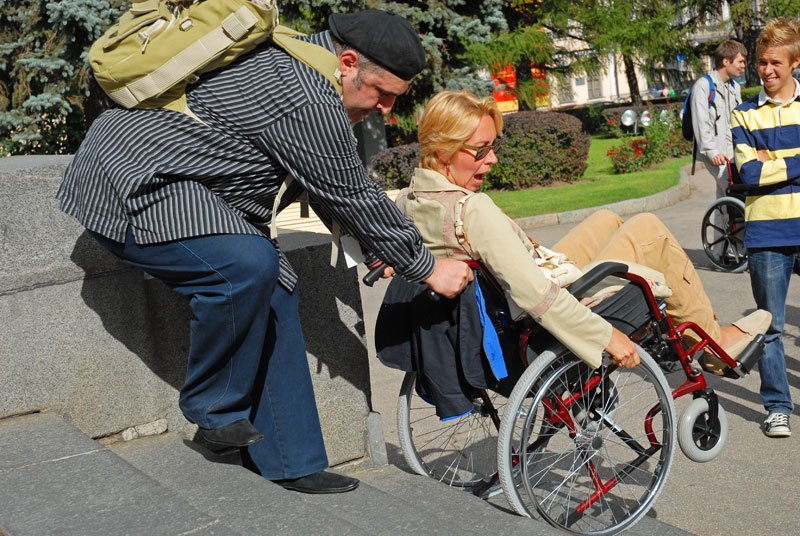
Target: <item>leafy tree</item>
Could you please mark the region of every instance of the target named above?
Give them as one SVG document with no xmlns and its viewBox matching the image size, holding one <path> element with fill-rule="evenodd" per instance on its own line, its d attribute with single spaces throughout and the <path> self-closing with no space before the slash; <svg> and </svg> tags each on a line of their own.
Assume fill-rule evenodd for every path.
<svg viewBox="0 0 800 536">
<path fill-rule="evenodd" d="M 734 0 L 730 2 L 731 22 L 734 34 L 734 38 L 744 44 L 748 51 L 748 56 L 746 76 L 748 86 L 757 86 L 760 82 L 757 70 L 756 51 L 756 40 L 766 21 L 778 17 L 800 17 L 800 3 L 795 0 L 765 0 L 759 9 L 753 9 L 755 2 L 743 0 Z M 711 9 L 718 9 L 718 2 L 714 2 Z"/>
<path fill-rule="evenodd" d="M 490 41 L 485 43 L 481 42 L 467 44 L 465 58 L 476 68 L 488 69 L 494 73 L 500 72 L 503 68 L 509 65 L 516 67 L 517 86 L 516 91 L 518 99 L 529 109 L 535 109 L 536 98 L 545 87 L 544 81 L 533 80 L 530 75 L 532 66 L 544 67 L 551 66 L 554 56 L 554 48 L 551 40 L 539 26 L 521 26 L 513 31 L 507 31 L 494 35 Z"/>
<path fill-rule="evenodd" d="M 521 23 L 537 22 L 548 30 L 554 38 L 570 40 L 575 46 L 559 51 L 559 56 L 562 60 L 562 69 L 571 64 L 573 70 L 596 71 L 599 65 L 599 59 L 610 53 L 619 54 L 622 59 L 633 102 L 642 103 L 636 73 L 636 68 L 646 71 L 655 61 L 670 61 L 685 41 L 688 29 L 681 19 L 682 2 L 666 2 L 658 0 L 543 0 L 539 2 L 519 2 L 523 8 Z"/>
<path fill-rule="evenodd" d="M 75 151 L 87 127 L 87 115 L 91 118 L 100 109 L 102 96 L 98 88 L 92 89 L 86 58 L 88 47 L 118 15 L 122 0 L 22 0 L 15 2 L 0 0 L 0 107 L 0 141 L 16 154 L 56 153 L 61 154 Z"/>
</svg>

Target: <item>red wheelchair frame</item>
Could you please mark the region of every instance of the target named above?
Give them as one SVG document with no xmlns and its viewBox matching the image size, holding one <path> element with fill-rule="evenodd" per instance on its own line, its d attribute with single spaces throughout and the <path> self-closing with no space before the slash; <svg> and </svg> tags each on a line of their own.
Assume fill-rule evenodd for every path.
<svg viewBox="0 0 800 536">
<path fill-rule="evenodd" d="M 551 368 L 543 369 L 541 377 L 521 378 L 509 399 L 510 407 L 502 418 L 493 401 L 493 393 L 485 390 L 476 392 L 476 417 L 488 419 L 498 432 L 497 467 L 478 474 L 478 479 L 455 477 L 453 461 L 445 460 L 441 471 L 428 449 L 415 445 L 415 434 L 421 434 L 409 417 L 409 404 L 414 395 L 412 372 L 403 386 L 398 409 L 398 426 L 404 455 L 414 470 L 456 486 L 467 487 L 476 495 L 487 498 L 497 493 L 501 486 L 513 509 L 523 515 L 532 516 L 535 510 L 549 523 L 577 534 L 611 534 L 629 527 L 648 511 L 666 478 L 675 446 L 669 445 L 669 453 L 657 464 L 647 490 L 624 519 L 592 520 L 586 528 L 576 527 L 575 519 L 594 516 L 612 509 L 607 507 L 612 491 L 666 447 L 664 441 L 672 442 L 676 431 L 655 430 L 654 421 L 661 412 L 674 413 L 673 400 L 691 393 L 695 399 L 681 419 L 683 425 L 689 412 L 688 432 L 678 434 L 678 444 L 689 458 L 699 462 L 711 460 L 721 451 L 726 435 L 726 417 L 713 390 L 709 388 L 698 359 L 703 352 L 711 352 L 730 368 L 725 375 L 734 379 L 746 375 L 759 359 L 763 348 L 763 336 L 757 336 L 735 361 L 704 330 L 691 321 L 676 326 L 666 312 L 666 305 L 655 298 L 647 280 L 628 271 L 623 263 L 602 263 L 571 285 L 570 291 L 578 297 L 609 276 L 623 279 L 642 293 L 647 319 L 627 335 L 647 353 L 640 367 L 647 367 L 650 383 L 663 385 L 665 396 L 645 409 L 644 436 L 637 439 L 623 427 L 617 426 L 610 415 L 616 410 L 592 407 L 599 390 L 616 389 L 611 376 L 626 371 L 609 362 L 594 371 L 587 370 L 586 381 L 576 388 L 543 394 L 530 386 L 555 386 L 556 369 L 567 371 L 569 360 L 553 360 Z M 585 466 L 590 488 L 586 497 L 557 515 L 552 515 L 534 499 L 535 492 L 526 481 L 524 461 L 545 451 L 548 444 L 562 429 L 574 444 L 580 469 Z M 594 460 L 604 441 L 612 440 L 632 450 L 636 457 L 604 479 Z M 537 332 L 544 332 L 530 317 L 511 324 L 519 334 L 519 353 L 528 374 L 543 354 L 531 360 L 527 358 L 529 349 L 536 347 Z M 649 355 L 654 355 L 659 360 L 677 362 L 686 379 L 670 391 L 662 372 Z M 526 406 L 531 399 L 541 403 L 540 435 L 528 445 L 534 426 L 529 422 L 523 426 L 515 422 L 534 412 Z M 471 266 L 502 297 L 501 285 L 478 262 L 471 262 Z M 698 341 L 690 343 L 684 335 L 692 331 Z M 585 432 L 587 425 L 603 432 L 592 435 Z M 464 460 L 467 451 L 465 447 L 454 455 Z M 571 363 L 580 365 L 578 359 L 571 355 Z M 671 413 L 669 423 L 676 422 Z M 604 399 L 614 399 L 606 393 Z"/>
</svg>

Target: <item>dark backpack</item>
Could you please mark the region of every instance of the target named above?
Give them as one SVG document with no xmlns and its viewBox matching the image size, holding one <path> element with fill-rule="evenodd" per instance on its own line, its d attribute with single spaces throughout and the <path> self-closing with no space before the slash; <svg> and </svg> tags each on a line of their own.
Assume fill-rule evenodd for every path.
<svg viewBox="0 0 800 536">
<path fill-rule="evenodd" d="M 692 95 L 691 88 L 684 102 L 682 117 L 682 134 L 685 139 L 689 141 L 694 141 L 694 136 L 691 109 L 691 99 Z M 708 107 L 710 108 L 714 105 L 714 101 L 716 90 L 715 85 L 710 75 L 707 74 L 702 77 L 708 80 L 710 87 L 708 99 Z"/>
</svg>

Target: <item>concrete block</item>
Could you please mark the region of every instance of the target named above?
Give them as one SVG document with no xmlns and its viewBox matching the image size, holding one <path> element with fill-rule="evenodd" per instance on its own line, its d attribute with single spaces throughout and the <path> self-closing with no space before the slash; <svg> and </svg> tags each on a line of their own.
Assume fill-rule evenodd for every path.
<svg viewBox="0 0 800 536">
<path fill-rule="evenodd" d="M 52 160 L 0 159 L 0 319 L 0 362 L 4 363 L 0 379 L 0 417 L 45 408 L 68 414 L 80 430 L 93 438 L 119 433 L 129 428 L 164 419 L 169 429 L 190 433 L 192 429 L 177 407 L 177 393 L 185 372 L 190 314 L 187 304 L 160 282 L 125 266 L 93 241 L 78 223 L 59 212 L 55 196 L 67 159 Z M 329 267 L 329 237 L 310 233 L 286 233 L 278 239 L 301 278 L 301 310 L 311 370 L 329 458 L 333 465 L 364 457 L 367 451 L 366 417 L 369 411 L 370 388 L 361 304 L 355 270 Z"/>
</svg>

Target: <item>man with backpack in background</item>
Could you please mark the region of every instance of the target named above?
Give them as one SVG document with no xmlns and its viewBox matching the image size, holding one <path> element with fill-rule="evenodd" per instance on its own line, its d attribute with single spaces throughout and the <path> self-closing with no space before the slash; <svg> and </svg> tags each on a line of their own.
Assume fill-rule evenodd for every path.
<svg viewBox="0 0 800 536">
<path fill-rule="evenodd" d="M 742 102 L 740 85 L 733 79 L 742 75 L 745 71 L 747 51 L 741 43 L 733 40 L 727 40 L 718 45 L 714 52 L 714 69 L 696 81 L 691 90 L 690 101 L 692 124 L 696 153 L 706 166 L 709 172 L 716 181 L 716 198 L 723 197 L 728 186 L 728 162 L 733 161 L 733 147 L 729 121 L 731 111 Z"/>
<path fill-rule="evenodd" d="M 788 288 L 793 273 L 800 274 L 800 149 L 800 82 L 791 75 L 800 64 L 800 23 L 784 18 L 778 18 L 767 23 L 756 41 L 758 72 L 763 84 L 761 92 L 736 108 L 730 118 L 735 149 L 735 161 L 743 183 L 747 185 L 745 239 L 752 290 L 757 307 L 772 312 L 772 322 L 765 336 L 764 354 L 758 365 L 761 380 L 760 395 L 768 415 L 763 424 L 763 433 L 769 437 L 790 437 L 790 418 L 793 409 L 782 337 Z"/>
<path fill-rule="evenodd" d="M 75 217 L 100 244 L 132 266 L 142 269 L 188 299 L 193 315 L 187 371 L 178 402 L 186 418 L 199 426 L 198 435 L 216 450 L 241 447 L 244 466 L 287 489 L 309 493 L 335 493 L 353 490 L 359 481 L 330 472 L 317 412 L 300 321 L 297 276 L 274 240 L 274 214 L 306 192 L 313 208 L 328 225 L 334 222 L 362 245 L 371 264 L 379 259 L 408 281 L 425 283 L 433 290 L 451 298 L 463 289 L 472 275 L 466 264 L 451 260 L 434 260 L 417 230 L 365 173 L 351 126 L 372 112 L 388 113 L 426 63 L 418 34 L 406 20 L 383 11 L 369 10 L 360 13 L 330 15 L 329 30 L 300 39 L 325 49 L 335 68 L 323 73 L 268 42 L 224 68 L 205 74 L 185 92 L 186 113 L 165 109 L 110 109 L 95 120 L 66 172 L 58 196 L 62 210 Z M 140 2 L 135 9 L 150 9 Z"/>
</svg>

